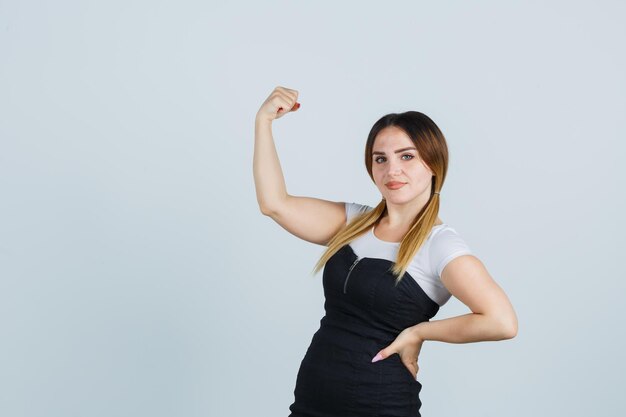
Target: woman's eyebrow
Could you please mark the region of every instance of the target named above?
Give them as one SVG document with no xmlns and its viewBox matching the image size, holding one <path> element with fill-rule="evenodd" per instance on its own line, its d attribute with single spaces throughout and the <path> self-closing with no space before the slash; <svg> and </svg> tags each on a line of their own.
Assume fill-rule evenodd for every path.
<svg viewBox="0 0 626 417">
<path fill-rule="evenodd" d="M 399 153 L 408 150 L 418 150 L 414 147 L 406 147 L 408 148 L 404 148 L 396 150 L 394 153 Z M 373 151 L 372 154 L 375 155 L 385 155 L 385 152 L 377 151 Z"/>
</svg>

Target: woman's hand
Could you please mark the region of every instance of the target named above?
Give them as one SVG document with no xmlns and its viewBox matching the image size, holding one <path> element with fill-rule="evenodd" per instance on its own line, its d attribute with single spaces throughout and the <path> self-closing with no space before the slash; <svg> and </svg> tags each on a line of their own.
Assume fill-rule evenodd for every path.
<svg viewBox="0 0 626 417">
<path fill-rule="evenodd" d="M 284 115 L 289 112 L 298 110 L 301 104 L 297 102 L 298 95 L 298 91 L 278 86 L 272 92 L 260 107 L 256 116 L 256 120 L 263 120 L 272 121 L 283 116 Z"/>
<path fill-rule="evenodd" d="M 415 327 L 409 327 L 401 332 L 392 343 L 385 348 L 379 351 L 377 355 L 372 360 L 372 362 L 377 362 L 378 360 L 385 359 L 395 353 L 399 354 L 401 361 L 410 372 L 416 378 L 419 367 L 417 363 L 418 357 L 424 340 L 420 338 L 415 329 Z"/>
</svg>

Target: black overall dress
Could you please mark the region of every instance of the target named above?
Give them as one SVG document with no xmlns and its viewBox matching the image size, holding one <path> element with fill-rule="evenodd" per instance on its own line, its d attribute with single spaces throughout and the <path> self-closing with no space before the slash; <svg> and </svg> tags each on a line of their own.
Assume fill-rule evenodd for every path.
<svg viewBox="0 0 626 417">
<path fill-rule="evenodd" d="M 389 270 L 393 264 L 387 259 L 364 257 L 359 258 L 348 243 L 329 259 L 324 267 L 323 278 L 325 316 L 320 320 L 320 327 L 314 335 L 299 368 L 294 391 L 295 400 L 289 407 L 291 417 L 419 417 L 421 404 L 419 396 L 422 386 L 401 361 L 397 353 L 372 364 L 371 359 L 382 349 L 390 345 L 401 331 L 420 322 L 428 321 L 439 311 L 439 305 L 428 296 L 408 272 L 395 288 L 395 277 Z"/>
</svg>

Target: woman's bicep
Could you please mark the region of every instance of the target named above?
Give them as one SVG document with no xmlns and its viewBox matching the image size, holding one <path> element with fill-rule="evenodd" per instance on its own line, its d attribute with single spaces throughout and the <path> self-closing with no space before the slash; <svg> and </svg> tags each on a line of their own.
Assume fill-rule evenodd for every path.
<svg viewBox="0 0 626 417">
<path fill-rule="evenodd" d="M 517 334 L 517 317 L 508 297 L 504 291 L 491 276 L 482 261 L 474 255 L 468 254 L 456 257 L 445 266 L 441 275 L 441 281 L 451 294 L 467 306 L 473 312 L 492 316 L 513 334 Z"/>
<path fill-rule="evenodd" d="M 346 207 L 344 202 L 336 202 L 312 197 L 294 196 L 289 195 L 282 203 L 274 207 L 267 215 L 270 217 L 286 230 L 295 236 L 309 242 L 324 245 L 346 224 Z"/>
</svg>

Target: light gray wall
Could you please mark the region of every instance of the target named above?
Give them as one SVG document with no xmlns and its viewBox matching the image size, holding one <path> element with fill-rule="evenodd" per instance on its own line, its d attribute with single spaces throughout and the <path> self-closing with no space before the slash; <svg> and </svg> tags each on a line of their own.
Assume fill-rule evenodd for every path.
<svg viewBox="0 0 626 417">
<path fill-rule="evenodd" d="M 623 269 L 626 135 L 626 63 L 624 52 L 626 7 L 619 1 L 342 2 L 68 1 L 1 0 L 0 9 L 0 415 L 10 417 L 216 416 L 287 416 L 299 363 L 323 314 L 322 276 L 309 274 L 324 248 L 298 239 L 258 211 L 252 173 L 254 115 L 264 99 L 278 85 L 299 90 L 301 109 L 274 122 L 274 135 L 289 193 L 374 205 L 380 197 L 363 164 L 364 142 L 373 122 L 386 113 L 418 109 L 433 118 L 446 135 L 451 154 L 449 175 L 443 189 L 441 218 L 462 234 L 509 296 L 519 317 L 519 335 L 513 340 L 467 344 L 425 342 L 419 359 L 423 416 L 622 416 L 625 289 Z M 434 318 L 439 319 L 470 312 L 454 298 Z"/>
</svg>

